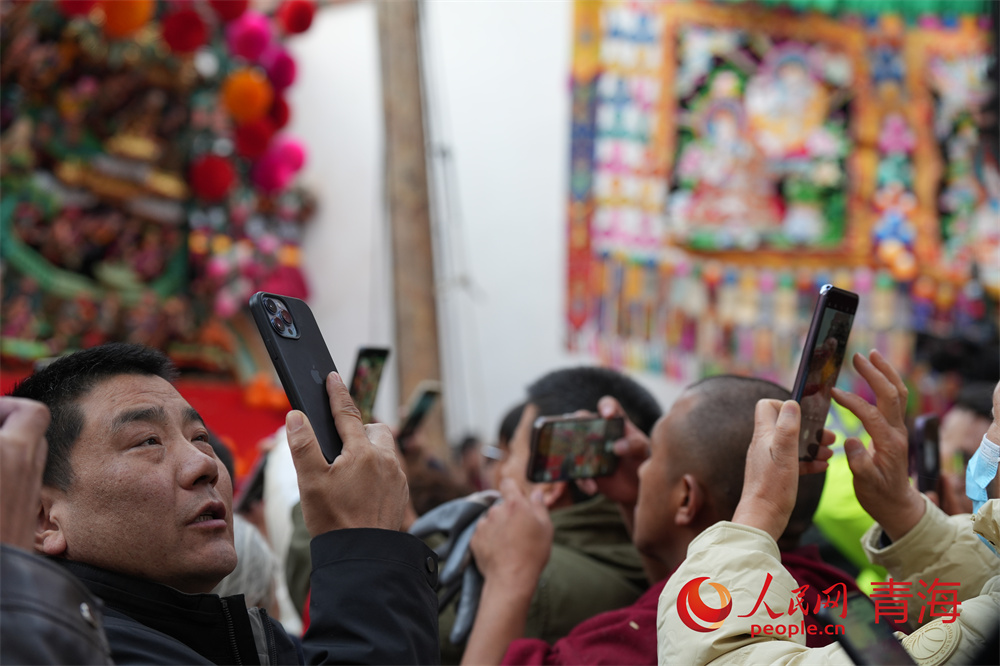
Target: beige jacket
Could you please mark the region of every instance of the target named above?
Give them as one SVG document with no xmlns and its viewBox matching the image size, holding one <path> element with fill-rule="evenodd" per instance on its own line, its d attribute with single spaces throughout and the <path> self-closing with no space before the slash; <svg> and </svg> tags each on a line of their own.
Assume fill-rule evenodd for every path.
<svg viewBox="0 0 1000 666">
<path fill-rule="evenodd" d="M 660 664 L 849 664 L 853 663 L 838 643 L 815 649 L 806 648 L 803 635 L 789 635 L 800 629 L 801 613 L 786 614 L 797 584 L 781 565 L 777 545 L 769 535 L 756 529 L 722 521 L 701 534 L 689 546 L 687 559 L 671 577 L 660 596 L 658 612 L 658 660 Z M 886 567 L 894 580 L 912 582 L 908 616 L 915 622 L 925 602 L 916 595 L 925 588 L 918 581 L 959 582 L 960 617 L 950 624 L 938 619 L 928 622 L 908 636 L 897 635 L 918 664 L 968 663 L 1000 621 L 1000 559 L 975 535 L 970 515 L 949 517 L 928 501 L 924 517 L 906 536 L 884 548 L 877 548 L 882 532 L 877 524 L 863 536 L 863 546 L 872 562 Z M 694 631 L 681 620 L 676 606 L 683 584 L 704 575 L 729 589 L 734 607 L 719 628 L 706 632 Z M 989 500 L 976 517 L 976 530 L 995 540 L 1000 529 L 1000 500 Z M 771 620 L 763 604 L 751 617 L 737 617 L 752 610 L 769 572 L 774 577 L 763 600 L 781 617 Z M 751 636 L 751 625 L 773 626 L 773 635 Z M 708 606 L 720 606 L 714 592 L 705 601 Z M 712 589 L 702 583 L 702 593 Z"/>
</svg>

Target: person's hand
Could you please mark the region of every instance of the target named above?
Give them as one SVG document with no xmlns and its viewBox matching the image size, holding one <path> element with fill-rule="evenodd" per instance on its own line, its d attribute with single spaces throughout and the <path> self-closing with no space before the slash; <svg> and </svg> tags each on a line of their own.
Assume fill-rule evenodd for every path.
<svg viewBox="0 0 1000 666">
<path fill-rule="evenodd" d="M 636 504 L 638 496 L 638 468 L 650 455 L 650 438 L 629 420 L 624 410 L 616 399 L 610 396 L 603 396 L 598 404 L 598 410 L 601 417 L 606 419 L 622 417 L 625 423 L 625 436 L 614 443 L 614 452 L 619 458 L 617 468 L 612 475 L 578 482 L 582 489 L 589 494 L 599 492 L 612 501 L 631 508 Z"/>
<path fill-rule="evenodd" d="M 401 528 L 409 496 L 406 477 L 397 458 L 395 442 L 387 426 L 381 424 L 363 425 L 361 415 L 341 377 L 335 372 L 327 377 L 326 385 L 336 426 L 343 442 L 343 451 L 331 464 L 326 461 L 311 425 L 303 412 L 292 410 L 286 418 L 289 445 L 297 474 L 304 520 L 311 537 L 336 529 L 353 528 L 378 528 L 396 530 Z"/>
<path fill-rule="evenodd" d="M 477 565 L 485 580 L 492 585 L 501 584 L 506 588 L 531 594 L 549 557 L 553 538 L 553 526 L 539 490 L 534 493 L 530 499 L 524 495 L 517 483 L 510 479 L 505 479 L 500 487 L 502 501 L 495 503 L 478 523 L 470 545 Z"/>
<path fill-rule="evenodd" d="M 801 467 L 798 455 L 798 447 L 801 413 L 799 404 L 792 400 L 761 399 L 756 405 L 754 434 L 747 455 L 743 491 L 732 522 L 758 528 L 768 533 L 777 541 L 784 531 L 795 505 L 799 474 Z M 825 461 L 815 460 L 808 463 L 825 465 Z"/>
<path fill-rule="evenodd" d="M 909 482 L 909 449 L 907 431 L 905 425 L 905 413 L 908 391 L 898 374 L 879 352 L 873 350 L 867 358 L 860 354 L 853 356 L 853 366 L 875 393 L 877 405 L 872 405 L 855 394 L 837 389 L 833 391 L 834 399 L 857 416 L 872 439 L 872 450 L 867 450 L 858 438 L 848 438 L 843 445 L 854 477 L 855 493 L 862 507 L 882 526 L 889 538 L 895 541 L 903 536 L 919 522 L 926 508 L 923 497 Z"/>
<path fill-rule="evenodd" d="M 45 436 L 50 420 L 50 413 L 47 406 L 37 401 L 11 397 L 0 397 L 0 542 L 27 550 L 33 550 L 35 528 L 39 507 L 43 473 L 48 450 Z"/>
</svg>

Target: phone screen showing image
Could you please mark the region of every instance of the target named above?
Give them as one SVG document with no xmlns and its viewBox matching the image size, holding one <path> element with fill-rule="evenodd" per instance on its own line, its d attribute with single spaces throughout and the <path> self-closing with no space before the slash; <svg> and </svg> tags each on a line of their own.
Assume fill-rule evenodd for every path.
<svg viewBox="0 0 1000 666">
<path fill-rule="evenodd" d="M 939 439 L 940 419 L 934 414 L 924 414 L 916 418 L 913 426 L 909 432 L 910 440 L 909 444 L 910 470 L 910 475 L 916 482 L 919 492 L 936 491 L 940 474 L 940 450 Z"/>
<path fill-rule="evenodd" d="M 591 478 L 610 475 L 617 469 L 618 458 L 613 451 L 614 442 L 624 436 L 624 421 L 620 418 L 607 419 L 570 417 L 566 418 L 542 418 L 536 422 L 533 438 L 532 454 L 528 472 L 529 479 L 534 482 L 545 482 L 583 478 Z"/>
<path fill-rule="evenodd" d="M 857 298 L 855 294 L 827 286 L 821 295 L 807 341 L 793 396 L 801 404 L 800 458 L 810 460 L 814 458 L 819 449 L 823 430 L 832 398 L 832 390 L 836 384 L 847 349 L 847 344 L 857 306 Z"/>
<path fill-rule="evenodd" d="M 396 440 L 401 442 L 414 434 L 435 405 L 441 394 L 441 388 L 439 382 L 432 380 L 425 380 L 418 385 L 409 403 L 409 408 L 405 419 Z"/>
<path fill-rule="evenodd" d="M 368 424 L 372 422 L 372 413 L 382 373 L 389 353 L 389 349 L 379 348 L 363 348 L 359 352 L 350 388 L 350 393 L 362 415 L 363 423 Z"/>
</svg>

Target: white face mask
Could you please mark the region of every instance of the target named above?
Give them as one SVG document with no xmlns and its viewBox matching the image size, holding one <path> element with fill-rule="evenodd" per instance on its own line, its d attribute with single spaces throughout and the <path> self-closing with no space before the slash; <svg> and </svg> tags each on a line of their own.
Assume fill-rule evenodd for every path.
<svg viewBox="0 0 1000 666">
<path fill-rule="evenodd" d="M 976 454 L 971 458 L 966 471 L 966 494 L 972 500 L 974 513 L 978 511 L 989 498 L 988 487 L 992 485 L 996 477 L 1000 460 L 1000 445 L 993 442 L 984 435 Z M 996 554 L 997 552 L 987 540 L 980 537 Z"/>
</svg>

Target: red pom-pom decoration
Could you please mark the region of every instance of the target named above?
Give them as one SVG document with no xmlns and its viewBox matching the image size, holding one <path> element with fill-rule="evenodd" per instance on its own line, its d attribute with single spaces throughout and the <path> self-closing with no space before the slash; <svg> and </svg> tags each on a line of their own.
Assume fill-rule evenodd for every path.
<svg viewBox="0 0 1000 666">
<path fill-rule="evenodd" d="M 249 0 L 209 0 L 209 3 L 217 15 L 225 22 L 231 21 L 241 16 L 247 9 L 249 5 Z"/>
<path fill-rule="evenodd" d="M 309 30 L 315 14 L 315 6 L 312 0 L 286 0 L 278 9 L 276 16 L 286 34 L 299 34 Z"/>
<path fill-rule="evenodd" d="M 290 119 L 291 112 L 290 107 L 284 98 L 276 95 L 274 99 L 268 115 L 276 130 L 281 129 L 287 125 Z"/>
<path fill-rule="evenodd" d="M 61 13 L 67 17 L 78 16 L 82 16 L 88 14 L 97 4 L 98 0 L 57 0 L 56 4 Z"/>
<path fill-rule="evenodd" d="M 309 295 L 308 285 L 301 271 L 295 267 L 278 265 L 259 286 L 260 291 L 285 295 L 301 299 L 307 299 Z"/>
<path fill-rule="evenodd" d="M 261 56 L 261 64 L 264 68 L 275 90 L 283 90 L 291 86 L 296 77 L 297 69 L 294 59 L 285 49 L 278 46 L 273 46 Z"/>
<path fill-rule="evenodd" d="M 192 53 L 207 42 L 207 26 L 197 11 L 188 7 L 175 12 L 165 17 L 162 22 L 162 31 L 163 39 L 174 53 L 184 54 Z"/>
<path fill-rule="evenodd" d="M 250 10 L 228 25 L 226 29 L 226 39 L 229 52 L 255 63 L 271 44 L 272 39 L 271 24 L 265 15 Z"/>
<path fill-rule="evenodd" d="M 192 163 L 189 173 L 189 182 L 194 192 L 202 199 L 209 202 L 215 202 L 223 200 L 229 193 L 235 181 L 235 173 L 230 161 L 220 156 L 211 154 L 200 157 Z"/>
<path fill-rule="evenodd" d="M 258 158 L 266 151 L 275 131 L 273 122 L 267 118 L 263 118 L 237 127 L 235 131 L 235 145 L 237 153 L 252 160 Z"/>
</svg>

